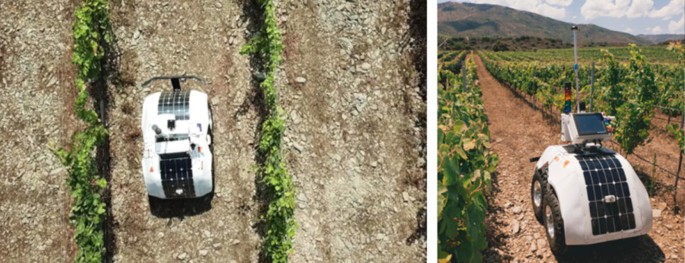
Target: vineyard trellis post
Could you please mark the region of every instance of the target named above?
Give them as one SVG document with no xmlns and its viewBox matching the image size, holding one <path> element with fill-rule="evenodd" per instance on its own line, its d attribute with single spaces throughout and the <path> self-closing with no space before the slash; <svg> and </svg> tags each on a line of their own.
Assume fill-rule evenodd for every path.
<svg viewBox="0 0 685 263">
<path fill-rule="evenodd" d="M 579 83 L 579 71 L 577 47 L 576 32 L 579 28 L 576 26 L 572 26 L 574 47 L 574 72 L 575 76 L 576 98 L 576 112 L 580 112 L 580 98 L 579 94 L 580 90 Z"/>
<path fill-rule="evenodd" d="M 462 62 L 462 68 L 461 66 L 462 76 L 462 82 L 463 86 L 462 87 L 462 91 L 465 92 L 467 88 L 467 84 L 466 67 L 466 60 L 465 58 Z"/>
<path fill-rule="evenodd" d="M 682 169 L 683 155 L 683 145 L 679 145 L 680 152 L 679 154 L 679 158 L 678 169 L 676 173 L 676 175 L 674 187 L 674 211 L 677 215 L 679 208 L 677 201 L 678 187 L 677 188 L 680 175 Z M 683 110 L 681 113 L 681 122 L 680 129 L 685 131 L 685 100 L 683 103 Z M 685 69 L 683 69 L 683 98 L 685 98 Z"/>
<path fill-rule="evenodd" d="M 594 84 L 594 77 L 595 67 L 595 63 L 593 60 L 591 68 L 590 84 L 591 90 L 590 89 L 589 107 L 589 111 L 587 112 L 592 112 L 593 108 L 593 102 Z"/>
</svg>

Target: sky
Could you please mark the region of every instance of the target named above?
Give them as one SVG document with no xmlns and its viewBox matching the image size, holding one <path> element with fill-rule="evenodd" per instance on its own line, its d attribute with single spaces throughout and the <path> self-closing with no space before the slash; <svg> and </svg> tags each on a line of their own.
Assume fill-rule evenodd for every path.
<svg viewBox="0 0 685 263">
<path fill-rule="evenodd" d="M 613 30 L 634 34 L 685 34 L 685 0 L 458 0 L 455 2 L 466 2 L 495 4 L 510 7 L 515 9 L 528 11 L 570 23 L 583 24 L 593 24 Z M 449 0 L 438 0 L 440 4 Z"/>
</svg>

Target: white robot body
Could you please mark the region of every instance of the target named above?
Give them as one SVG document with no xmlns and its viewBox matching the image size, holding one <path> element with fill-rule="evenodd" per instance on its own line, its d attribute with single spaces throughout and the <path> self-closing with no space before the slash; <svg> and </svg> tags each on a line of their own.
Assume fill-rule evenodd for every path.
<svg viewBox="0 0 685 263">
<path fill-rule="evenodd" d="M 208 104 L 207 94 L 196 90 L 184 91 L 176 88 L 172 91 L 157 92 L 147 96 L 144 102 L 141 128 L 143 133 L 144 147 L 142 162 L 142 171 L 149 196 L 165 199 L 178 198 L 192 198 L 205 196 L 213 191 L 212 165 L 213 159 L 211 148 L 211 132 L 212 123 L 211 114 Z"/>
<path fill-rule="evenodd" d="M 602 146 L 602 142 L 610 139 L 612 135 L 611 121 L 613 117 L 597 113 L 570 113 L 561 115 L 561 139 L 572 144 L 548 146 L 540 157 L 531 159 L 536 162 L 531 190 L 532 202 L 536 217 L 545 227 L 549 244 L 555 254 L 565 254 L 567 245 L 587 245 L 640 236 L 648 233 L 652 226 L 652 209 L 647 191 L 631 165 L 622 155 Z"/>
<path fill-rule="evenodd" d="M 547 148 L 542 155 L 536 165 L 537 170 L 547 169 L 547 183 L 554 191 L 559 201 L 564 225 L 566 245 L 583 245 L 592 244 L 644 235 L 648 233 L 652 225 L 652 211 L 649 197 L 645 188 L 630 164 L 624 157 L 605 148 L 599 149 L 592 153 L 576 153 L 573 145 L 555 145 Z"/>
</svg>

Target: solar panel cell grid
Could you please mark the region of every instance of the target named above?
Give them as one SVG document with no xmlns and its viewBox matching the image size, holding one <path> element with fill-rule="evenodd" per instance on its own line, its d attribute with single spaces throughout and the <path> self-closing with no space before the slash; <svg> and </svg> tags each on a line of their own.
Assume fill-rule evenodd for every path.
<svg viewBox="0 0 685 263">
<path fill-rule="evenodd" d="M 635 228 L 635 221 L 629 187 L 626 178 L 625 174 L 619 160 L 612 155 L 592 156 L 576 156 L 579 162 L 583 171 L 583 175 L 586 185 L 586 189 L 589 205 L 593 235 L 597 235 L 621 231 Z M 615 201 L 610 197 L 615 197 Z"/>
<path fill-rule="evenodd" d="M 192 169 L 190 157 L 186 154 L 174 154 L 163 156 L 160 160 L 160 172 L 164 191 L 167 198 L 174 197 L 194 197 L 195 195 Z M 181 193 L 176 191 L 182 189 Z"/>
<path fill-rule="evenodd" d="M 189 97 L 190 91 L 177 91 L 163 92 L 161 93 L 158 104 L 158 114 L 174 114 L 176 120 L 189 120 Z"/>
</svg>

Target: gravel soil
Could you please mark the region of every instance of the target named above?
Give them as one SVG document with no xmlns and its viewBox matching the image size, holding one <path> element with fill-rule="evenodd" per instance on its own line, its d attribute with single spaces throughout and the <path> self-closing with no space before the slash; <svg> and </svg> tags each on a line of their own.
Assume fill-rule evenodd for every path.
<svg viewBox="0 0 685 263">
<path fill-rule="evenodd" d="M 413 39 L 410 31 L 411 5 L 409 1 L 311 1 L 283 1 L 278 4 L 279 18 L 284 30 L 285 56 L 279 80 L 282 94 L 281 103 L 287 116 L 287 128 L 285 135 L 286 161 L 297 190 L 295 217 L 299 227 L 295 237 L 293 262 L 419 262 L 425 260 L 425 237 L 416 239 L 426 230 L 418 228 L 422 210 L 425 206 L 425 149 L 425 104 L 421 97 L 421 79 L 414 65 L 426 62 L 413 60 L 412 52 L 426 52 L 420 39 Z"/>
<path fill-rule="evenodd" d="M 258 218 L 255 202 L 255 145 L 259 116 L 254 99 L 256 87 L 253 83 L 249 56 L 240 55 L 239 50 L 251 33 L 248 28 L 254 22 L 248 5 L 239 1 L 183 1 L 171 3 L 164 1 L 113 1 L 111 14 L 120 54 L 119 70 L 121 84 L 110 87 L 108 127 L 111 135 L 111 184 L 115 247 L 114 262 L 164 262 L 177 261 L 200 262 L 256 262 L 261 241 L 253 226 Z M 208 93 L 213 112 L 215 195 L 207 200 L 162 203 L 159 210 L 150 210 L 141 168 L 142 140 L 140 126 L 143 97 L 156 91 L 171 89 L 170 84 L 165 81 L 145 89 L 135 86 L 154 76 L 183 74 L 199 75 L 211 83 L 205 86 L 186 81 L 184 89 L 198 89 Z"/>
<path fill-rule="evenodd" d="M 163 1 L 116 1 L 112 8 L 112 22 L 118 39 L 120 84 L 110 87 L 108 127 L 111 133 L 112 210 L 114 219 L 115 261 L 257 262 L 261 242 L 258 229 L 260 210 L 264 203 L 256 197 L 255 149 L 263 113 L 257 84 L 253 79 L 258 69 L 247 56 L 239 55 L 238 50 L 254 32 L 258 17 L 251 2 L 209 1 L 170 4 Z M 412 54 L 423 51 L 411 37 L 409 23 L 411 9 L 408 1 L 366 4 L 343 1 L 277 1 L 278 16 L 286 47 L 277 85 L 282 95 L 280 103 L 287 117 L 284 151 L 286 162 L 295 182 L 297 194 L 295 218 L 299 225 L 291 262 L 386 261 L 417 261 L 425 258 L 425 239 L 419 223 L 425 202 L 424 138 L 425 106 L 420 96 L 423 87 Z M 142 99 L 153 91 L 170 88 L 166 83 L 145 90 L 134 86 L 153 76 L 183 73 L 197 74 L 212 82 L 208 87 L 197 87 L 209 93 L 214 114 L 214 131 L 216 195 L 207 202 L 170 203 L 151 213 L 141 173 L 140 156 L 142 149 L 139 124 Z"/>
<path fill-rule="evenodd" d="M 533 164 L 529 162 L 529 158 L 540 155 L 548 145 L 559 144 L 558 126 L 557 122 L 551 122 L 538 111 L 529 106 L 524 100 L 516 98 L 513 92 L 491 76 L 478 56 L 474 56 L 478 69 L 478 76 L 483 93 L 484 105 L 489 121 L 493 150 L 501 157 L 494 180 L 494 190 L 489 198 L 489 215 L 486 222 L 488 228 L 489 248 L 486 252 L 486 262 L 549 262 L 553 261 L 566 262 L 683 262 L 685 248 L 683 242 L 683 217 L 672 213 L 672 190 L 656 189 L 651 200 L 654 211 L 654 225 L 649 234 L 632 241 L 619 241 L 572 249 L 567 257 L 557 258 L 550 251 L 543 228 L 535 219 L 533 214 L 530 193 Z M 673 142 L 663 141 L 660 135 L 653 133 L 654 140 L 637 150 L 637 154 L 657 153 L 659 159 L 664 159 L 667 166 L 674 158 L 677 166 L 677 149 L 670 153 Z M 650 167 L 649 173 L 643 177 L 661 184 L 672 185 L 671 179 L 661 174 L 652 176 Z M 628 158 L 638 171 L 645 170 L 633 156 Z M 676 170 L 671 165 L 666 168 Z"/>
<path fill-rule="evenodd" d="M 115 39 L 108 65 L 107 90 L 95 108 L 102 116 L 110 135 L 102 165 L 109 182 L 108 248 L 113 262 L 258 262 L 261 243 L 259 219 L 265 204 L 257 195 L 256 146 L 264 114 L 258 84 L 259 68 L 249 56 L 239 54 L 239 50 L 256 32 L 260 19 L 256 1 L 159 1 L 110 0 L 110 19 Z M 285 160 L 297 189 L 295 218 L 298 225 L 291 262 L 416 262 L 425 260 L 425 134 L 425 2 L 405 0 L 376 2 L 307 0 L 275 2 L 285 47 L 277 85 L 281 95 L 280 104 L 287 120 L 284 144 Z M 65 183 L 67 172 L 49 148 L 69 146 L 72 134 L 83 127 L 73 113 L 75 67 L 71 64 L 72 18 L 79 1 L 63 0 L 48 3 L 31 0 L 18 2 L 0 1 L 0 124 L 2 154 L 0 185 L 0 260 L 11 262 L 71 262 L 76 250 L 69 221 L 70 197 Z M 198 75 L 210 82 L 205 85 L 185 81 L 184 89 L 197 89 L 208 92 L 213 113 L 215 194 L 199 200 L 149 203 L 141 169 L 142 141 L 140 123 L 143 99 L 153 92 L 172 89 L 165 81 L 143 88 L 139 85 L 155 75 Z"/>
<path fill-rule="evenodd" d="M 68 172 L 48 147 L 66 147 L 70 145 L 72 135 L 77 126 L 71 107 L 75 93 L 73 86 L 74 69 L 71 65 L 71 55 L 72 37 L 71 33 L 72 15 L 76 5 L 70 1 L 64 0 L 47 2 L 30 0 L 26 1 L 0 1 L 0 113 L 0 145 L 2 149 L 0 153 L 0 234 L 0 259 L 5 262 L 69 262 L 74 254 L 71 226 L 69 222 L 70 198 L 65 181 Z"/>
</svg>

